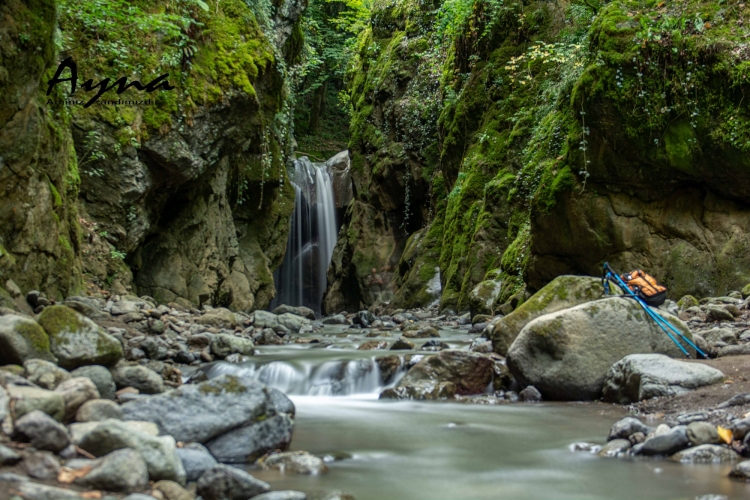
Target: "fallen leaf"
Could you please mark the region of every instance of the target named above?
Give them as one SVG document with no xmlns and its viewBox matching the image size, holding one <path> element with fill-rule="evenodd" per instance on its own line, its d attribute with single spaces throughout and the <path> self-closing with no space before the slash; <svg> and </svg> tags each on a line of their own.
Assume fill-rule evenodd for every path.
<svg viewBox="0 0 750 500">
<path fill-rule="evenodd" d="M 733 439 L 733 434 L 731 430 L 724 428 L 720 426 L 717 426 L 717 431 L 721 439 L 727 444 L 731 444 L 731 443 Z"/>
<path fill-rule="evenodd" d="M 83 492 L 79 495 L 83 498 L 88 499 L 101 499 L 102 495 L 101 491 L 91 491 L 87 492 Z"/>
<path fill-rule="evenodd" d="M 73 483 L 76 479 L 84 477 L 91 471 L 92 467 L 90 466 L 86 466 L 79 469 L 73 469 L 66 467 L 61 467 L 58 474 L 57 481 L 64 484 L 69 484 Z"/>
</svg>

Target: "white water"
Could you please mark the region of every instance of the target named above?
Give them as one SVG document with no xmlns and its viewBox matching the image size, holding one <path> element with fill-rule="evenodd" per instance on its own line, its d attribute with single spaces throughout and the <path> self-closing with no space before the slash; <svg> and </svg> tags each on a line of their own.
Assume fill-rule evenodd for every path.
<svg viewBox="0 0 750 500">
<path fill-rule="evenodd" d="M 325 163 L 312 163 L 306 156 L 294 161 L 294 173 L 291 180 L 295 190 L 295 206 L 290 222 L 290 229 L 284 261 L 280 267 L 274 274 L 274 278 L 277 294 L 270 308 L 283 304 L 295 306 L 307 306 L 320 315 L 322 298 L 327 284 L 326 275 L 336 242 L 337 234 L 337 227 L 333 186 L 331 175 Z"/>
</svg>

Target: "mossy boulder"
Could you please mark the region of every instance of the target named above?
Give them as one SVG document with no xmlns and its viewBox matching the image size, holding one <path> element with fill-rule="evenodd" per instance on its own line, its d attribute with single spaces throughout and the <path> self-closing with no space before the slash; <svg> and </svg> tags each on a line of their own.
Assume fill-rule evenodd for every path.
<svg viewBox="0 0 750 500">
<path fill-rule="evenodd" d="M 699 306 L 699 302 L 694 296 L 690 295 L 685 295 L 677 301 L 677 305 L 680 310 L 685 310 L 690 307 Z"/>
<path fill-rule="evenodd" d="M 507 353 L 510 346 L 524 327 L 533 320 L 543 315 L 558 311 L 601 298 L 604 293 L 604 289 L 599 278 L 580 276 L 563 275 L 553 280 L 508 315 L 496 319 L 485 328 L 484 336 L 492 341 L 494 352 L 503 355 Z M 610 287 L 614 292 L 616 287 Z"/>
<path fill-rule="evenodd" d="M 608 371 L 612 365 L 628 355 L 658 353 L 680 358 L 685 357 L 680 350 L 635 301 L 614 297 L 610 297 L 554 312 L 537 318 L 526 325 L 509 348 L 507 355 L 508 368 L 522 386 L 533 385 L 541 392 L 545 400 L 592 400 L 600 397 Z M 679 319 L 667 313 L 654 310 L 688 338 L 692 338 L 689 328 Z M 695 357 L 695 350 L 689 349 L 690 354 Z"/>
<path fill-rule="evenodd" d="M 59 360 L 59 365 L 64 368 L 70 370 L 87 365 L 99 365 L 110 366 L 116 364 L 123 356 L 122 346 L 116 338 L 106 333 L 103 329 L 90 319 L 66 306 L 55 305 L 44 309 L 39 318 L 39 323 L 48 334 L 52 352 Z"/>
<path fill-rule="evenodd" d="M 472 318 L 478 314 L 493 315 L 496 311 L 496 301 L 500 294 L 502 287 L 502 280 L 497 279 L 495 280 L 486 280 L 481 282 L 473 289 L 469 295 L 469 308 Z"/>
<path fill-rule="evenodd" d="M 741 293 L 743 298 L 745 298 L 750 297 L 750 283 L 748 284 L 742 288 Z"/>
<path fill-rule="evenodd" d="M 0 317 L 0 365 L 13 364 L 20 365 L 31 359 L 39 359 L 47 361 L 56 362 L 57 360 L 50 350 L 50 340 L 42 327 L 34 320 L 24 316 L 7 314 Z"/>
</svg>

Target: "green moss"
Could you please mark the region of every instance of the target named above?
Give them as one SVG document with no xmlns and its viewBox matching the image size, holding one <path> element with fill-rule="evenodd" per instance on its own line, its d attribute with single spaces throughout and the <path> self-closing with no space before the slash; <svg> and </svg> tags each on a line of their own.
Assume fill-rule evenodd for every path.
<svg viewBox="0 0 750 500">
<path fill-rule="evenodd" d="M 246 392 L 247 390 L 246 386 L 241 383 L 239 378 L 233 375 L 228 375 L 220 379 L 216 379 L 200 384 L 199 391 L 203 394 L 211 394 L 215 395 L 230 394 L 240 394 Z"/>
<path fill-rule="evenodd" d="M 75 311 L 65 306 L 57 305 L 53 305 L 45 308 L 39 317 L 38 322 L 50 338 L 64 343 L 67 342 L 65 335 L 59 334 L 77 332 L 88 327 Z"/>
<path fill-rule="evenodd" d="M 21 335 L 29 344 L 34 350 L 36 355 L 40 355 L 44 353 L 49 354 L 43 358 L 48 360 L 51 356 L 50 351 L 50 341 L 48 336 L 40 326 L 32 322 L 18 322 L 15 327 L 15 331 Z"/>
</svg>

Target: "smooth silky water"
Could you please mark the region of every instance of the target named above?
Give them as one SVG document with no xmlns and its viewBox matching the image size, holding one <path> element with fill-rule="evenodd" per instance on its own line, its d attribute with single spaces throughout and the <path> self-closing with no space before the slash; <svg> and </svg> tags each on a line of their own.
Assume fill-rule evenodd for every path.
<svg viewBox="0 0 750 500">
<path fill-rule="evenodd" d="M 322 334 L 309 335 L 320 339 L 322 343 L 258 347 L 259 354 L 242 364 L 215 363 L 207 373 L 212 377 L 224 373 L 247 373 L 288 393 L 296 405 L 296 426 L 291 449 L 345 458 L 329 462 L 329 472 L 316 477 L 250 469 L 255 476 L 271 483 L 274 490 L 291 489 L 310 492 L 335 488 L 353 493 L 357 500 L 572 499 L 691 499 L 703 494 L 723 494 L 731 499 L 750 498 L 750 487 L 726 478 L 731 467 L 714 465 L 683 465 L 662 460 L 629 460 L 598 457 L 587 452 L 570 452 L 570 444 L 585 441 L 603 444 L 611 425 L 624 414 L 619 406 L 590 403 L 555 403 L 484 405 L 442 402 L 382 401 L 376 398 L 382 389 L 376 357 L 395 354 L 404 355 L 412 351 L 356 351 L 357 347 L 367 339 L 363 331 L 327 326 Z M 462 330 L 449 328 L 440 330 L 441 340 L 456 348 L 466 349 L 472 336 Z M 428 339 L 411 339 L 419 346 Z M 397 338 L 396 333 L 382 339 L 392 341 Z"/>
</svg>

